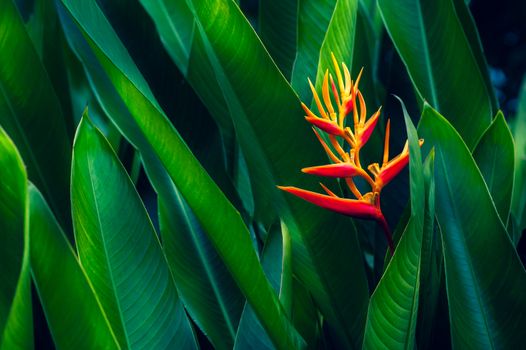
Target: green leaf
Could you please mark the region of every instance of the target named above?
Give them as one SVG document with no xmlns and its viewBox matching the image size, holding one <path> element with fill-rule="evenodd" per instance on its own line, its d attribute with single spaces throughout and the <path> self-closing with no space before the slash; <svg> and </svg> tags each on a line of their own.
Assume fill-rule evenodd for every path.
<svg viewBox="0 0 526 350">
<path fill-rule="evenodd" d="M 288 315 L 291 313 L 292 282 L 291 259 L 291 247 L 290 236 L 285 225 L 281 224 L 281 229 L 277 227 L 271 229 L 267 237 L 261 257 L 262 266 L 266 274 L 276 293 L 280 294 L 280 299 Z M 237 331 L 234 349 L 274 349 L 271 340 L 265 335 L 264 330 L 250 305 L 246 303 Z"/>
<path fill-rule="evenodd" d="M 192 14 L 185 1 L 163 0 L 159 1 L 145 0 L 140 0 L 142 5 L 154 21 L 165 48 L 174 62 L 206 106 L 218 124 L 225 138 L 231 138 L 234 132 L 228 109 L 219 85 L 205 51 L 200 33 L 196 30 Z"/>
<path fill-rule="evenodd" d="M 499 111 L 491 124 L 481 137 L 473 152 L 473 156 L 478 166 L 487 185 L 502 222 L 506 225 L 509 216 L 513 184 L 514 164 L 514 149 L 513 138 L 502 113 Z"/>
<path fill-rule="evenodd" d="M 338 63 L 345 61 L 351 71 L 352 67 L 349 66 L 353 60 L 355 37 L 357 22 L 358 0 L 337 0 L 335 7 L 319 52 L 319 59 L 317 67 L 316 80 L 315 86 L 319 89 L 321 89 L 324 75 L 327 69 L 332 72 L 333 63 L 330 52 L 334 53 Z M 336 76 L 333 73 L 333 76 L 336 80 Z"/>
<path fill-rule="evenodd" d="M 0 44 L 0 52 L 9 53 L 0 55 L 0 115 L 0 123 L 13 139 L 26 163 L 29 178 L 42 190 L 46 198 L 63 223 L 69 225 L 69 203 L 68 199 L 70 143 L 66 130 L 58 98 L 53 91 L 53 87 L 44 67 L 40 61 L 22 20 L 11 0 L 0 0 L 0 28 L 2 28 Z"/>
<path fill-rule="evenodd" d="M 484 180 L 471 155 L 468 148 L 454 128 L 439 114 L 426 104 L 419 128 L 419 133 L 425 140 L 425 147 L 436 146 L 436 204 L 437 218 L 441 229 L 445 264 L 445 270 L 451 327 L 452 344 L 454 348 L 484 348 L 499 347 L 506 348 L 521 347 L 523 343 L 522 331 L 526 326 L 526 297 L 523 292 L 526 288 L 526 274 L 501 221 Z"/>
<path fill-rule="evenodd" d="M 467 10 L 462 3 L 453 4 L 453 0 L 436 1 L 406 0 L 399 1 L 379 0 L 378 4 L 387 30 L 408 71 L 417 93 L 422 101 L 427 101 L 445 116 L 457 129 L 469 147 L 473 148 L 482 133 L 490 123 L 492 117 L 496 112 L 494 104 L 494 92 L 489 82 L 487 68 L 481 60 L 477 58 L 482 56 L 480 42 L 474 40 L 476 33 L 472 22 L 465 20 Z"/>
<path fill-rule="evenodd" d="M 371 297 L 364 339 L 364 349 L 386 348 L 391 349 L 405 349 L 414 347 L 415 334 L 419 297 L 422 246 L 424 227 L 425 192 L 423 168 L 416 130 L 402 103 L 409 143 L 410 161 L 409 166 L 410 170 L 411 216 L 393 256 L 376 289 Z M 426 228 L 427 235 L 431 231 Z M 429 224 L 434 225 L 432 220 Z"/>
<path fill-rule="evenodd" d="M 419 302 L 416 333 L 417 339 L 417 348 L 427 348 L 431 346 L 433 328 L 435 325 L 435 321 L 438 305 L 438 301 L 441 284 L 442 266 L 442 257 L 440 237 L 435 231 L 435 187 L 434 170 L 435 152 L 433 148 L 424 162 L 425 196 L 424 227 L 420 267 L 419 296 Z"/>
<path fill-rule="evenodd" d="M 5 350 L 16 348 L 25 349 L 33 348 L 33 340 L 31 294 L 29 268 L 29 236 L 27 228 L 27 212 L 28 208 L 27 189 L 27 176 L 24 164 L 16 147 L 4 130 L 0 126 L 0 241 L 0 275 L 2 279 L 0 286 L 0 349 Z"/>
<path fill-rule="evenodd" d="M 30 206 L 29 213 L 31 244 L 31 269 L 33 278 L 55 345 L 59 349 L 120 349 L 104 313 L 88 280 L 72 248 L 41 194 L 34 186 L 30 184 L 29 191 Z"/>
<path fill-rule="evenodd" d="M 285 77 L 290 80 L 293 63 L 296 55 L 297 37 L 298 7 L 299 0 L 286 0 L 282 1 L 266 0 L 259 1 L 259 36 L 269 53 L 276 63 Z"/>
<path fill-rule="evenodd" d="M 301 174 L 299 170 L 307 165 L 321 164 L 326 158 L 307 125 L 304 121 L 297 96 L 277 69 L 247 21 L 234 4 L 220 0 L 190 2 L 197 24 L 197 29 L 204 41 L 205 49 L 228 105 L 235 127 L 237 136 L 249 167 L 256 202 L 256 210 L 264 217 L 257 217 L 265 223 L 272 223 L 276 212 L 280 213 L 291 234 L 294 246 L 295 272 L 312 292 L 326 317 L 339 334 L 339 338 L 348 346 L 360 346 L 365 318 L 367 294 L 367 285 L 359 247 L 354 229 L 346 218 L 321 209 L 279 191 L 275 188 L 275 184 L 291 184 L 306 188 L 314 188 L 318 185 L 313 178 Z M 244 38 L 241 45 L 238 38 Z"/>
<path fill-rule="evenodd" d="M 236 332 L 241 314 L 244 300 L 237 286 L 223 263 L 206 236 L 193 213 L 176 188 L 159 188 L 159 217 L 161 233 L 164 249 L 180 295 L 190 315 L 211 341 L 216 349 L 232 349 Z M 148 168 L 148 174 L 156 170 Z M 149 174 L 150 178 L 158 175 Z"/>
<path fill-rule="evenodd" d="M 515 144 L 515 166 L 514 177 L 515 181 L 513 190 L 512 211 L 518 224 L 519 231 L 522 231 L 526 226 L 526 142 L 526 78 L 522 84 L 520 93 L 518 110 L 514 126 L 513 133 Z"/>
<path fill-rule="evenodd" d="M 296 58 L 294 62 L 291 80 L 292 86 L 302 101 L 308 101 L 312 100 L 311 92 L 307 83 L 307 78 L 315 79 L 319 65 L 320 51 L 326 35 L 336 4 L 336 0 L 323 0 L 317 1 L 303 0 L 299 0 L 298 9 L 297 48 Z"/>
<path fill-rule="evenodd" d="M 53 1 L 45 0 L 34 0 L 32 5 L 33 7 L 31 15 L 26 23 L 27 32 L 32 40 L 34 47 L 49 76 L 51 83 L 60 103 L 66 127 L 68 133 L 68 137 L 73 138 L 75 130 L 74 116 L 72 114 L 73 109 L 70 94 L 67 72 L 68 67 L 65 60 L 64 43 L 64 38 Z M 81 114 L 79 114 L 76 118 L 80 118 Z"/>
<path fill-rule="evenodd" d="M 69 15 L 73 17 L 81 30 L 129 111 L 138 127 L 150 144 L 182 195 L 195 214 L 207 235 L 243 292 L 255 310 L 274 342 L 284 347 L 298 347 L 301 341 L 283 313 L 276 297 L 264 275 L 253 249 L 248 230 L 233 207 L 195 159 L 159 107 L 147 85 L 100 11 L 94 2 L 77 2 L 64 0 L 65 9 Z M 209 213 L 213 202 L 214 214 Z M 226 229 L 229 233 L 228 237 L 224 235 Z"/>
<path fill-rule="evenodd" d="M 95 290 L 122 347 L 130 348 L 155 347 L 197 347 L 190 323 L 178 298 L 174 283 L 158 239 L 144 207 L 130 179 L 103 135 L 84 117 L 78 128 L 74 146 L 72 166 L 72 207 L 75 236 L 81 263 Z"/>
</svg>

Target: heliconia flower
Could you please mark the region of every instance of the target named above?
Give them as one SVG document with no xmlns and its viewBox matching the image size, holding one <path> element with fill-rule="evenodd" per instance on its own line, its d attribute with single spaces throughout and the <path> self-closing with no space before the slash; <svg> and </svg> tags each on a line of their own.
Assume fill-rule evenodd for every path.
<svg viewBox="0 0 526 350">
<path fill-rule="evenodd" d="M 404 167 L 409 163 L 409 153 L 408 144 L 407 140 L 401 153 L 389 161 L 389 149 L 390 127 L 390 120 L 388 120 L 386 128 L 384 147 L 384 154 L 382 166 L 380 167 L 378 163 L 371 164 L 368 168 L 375 178 L 375 190 L 379 191 L 392 180 L 395 176 L 399 174 Z M 422 146 L 425 140 L 419 139 L 419 146 Z"/>
<path fill-rule="evenodd" d="M 285 186 L 278 186 L 278 188 L 294 195 L 320 207 L 345 215 L 370 219 L 378 219 L 382 215 L 378 208 L 372 203 L 364 199 L 360 200 L 350 199 L 338 197 L 333 194 L 331 195 L 325 195 L 318 193 L 301 189 L 300 188 Z"/>
<path fill-rule="evenodd" d="M 390 123 L 388 119 L 385 138 L 383 162 L 381 168 L 378 163 L 371 164 L 368 168 L 374 179 L 364 169 L 360 163 L 360 150 L 368 141 L 379 119 L 381 107 L 368 119 L 366 105 L 364 98 L 358 87 L 363 71 L 363 67 L 354 83 L 351 79 L 349 69 L 342 61 L 342 71 L 334 56 L 331 52 L 332 61 L 337 80 L 337 85 L 327 69 L 323 77 L 321 100 L 310 79 L 308 80 L 320 117 L 315 114 L 303 103 L 301 104 L 306 113 L 305 119 L 314 126 L 313 131 L 333 164 L 329 164 L 309 167 L 301 169 L 304 173 L 326 177 L 340 178 L 356 199 L 339 197 L 324 185 L 320 184 L 327 195 L 293 187 L 286 187 L 278 186 L 280 189 L 318 206 L 338 213 L 359 218 L 375 220 L 382 227 L 388 243 L 390 252 L 393 253 L 394 249 L 390 229 L 380 208 L 380 193 L 383 187 L 393 179 L 409 162 L 409 153 L 407 143 L 400 155 L 389 161 L 389 149 Z M 354 181 L 357 176 L 363 178 L 372 189 L 363 196 Z M 352 111 L 353 127 L 345 125 L 345 119 Z M 328 137 L 324 139 L 320 135 L 317 129 L 326 132 Z M 341 139 L 348 144 L 350 149 L 346 151 L 346 146 L 341 146 Z M 333 107 L 333 100 L 337 108 Z M 424 140 L 420 140 L 421 146 Z"/>
<path fill-rule="evenodd" d="M 343 163 L 338 163 L 326 165 L 303 168 L 302 172 L 309 174 L 320 176 L 329 177 L 343 178 L 348 177 L 353 177 L 357 175 L 364 175 L 364 170 L 349 162 L 341 162 Z"/>
<path fill-rule="evenodd" d="M 330 134 L 337 136 L 344 136 L 344 130 L 335 122 L 331 120 L 320 118 L 313 114 L 307 106 L 303 103 L 301 104 L 307 115 L 305 118 L 308 122 L 314 125 L 320 129 Z"/>
</svg>

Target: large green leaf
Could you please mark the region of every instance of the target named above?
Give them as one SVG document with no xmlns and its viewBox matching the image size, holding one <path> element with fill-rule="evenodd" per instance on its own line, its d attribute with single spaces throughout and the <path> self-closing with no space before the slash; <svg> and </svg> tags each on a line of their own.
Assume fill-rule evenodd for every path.
<svg viewBox="0 0 526 350">
<path fill-rule="evenodd" d="M 316 87 L 321 89 L 324 74 L 328 68 L 332 72 L 333 64 L 331 54 L 333 52 L 338 62 L 344 62 L 349 66 L 353 60 L 355 37 L 357 22 L 358 0 L 338 0 L 336 4 L 324 38 L 320 49 L 318 53 L 319 57 L 316 74 Z M 333 72 L 333 76 L 336 77 Z"/>
<path fill-rule="evenodd" d="M 182 195 L 198 219 L 204 230 L 248 300 L 254 308 L 267 331 L 275 344 L 285 347 L 297 347 L 301 342 L 287 318 L 283 313 L 276 296 L 264 275 L 253 249 L 248 230 L 242 221 L 239 215 L 206 173 L 186 146 L 159 107 L 147 85 L 101 12 L 94 2 L 78 2 L 64 0 L 65 10 L 75 21 L 81 30 L 129 111 L 139 129 L 150 144 Z M 227 230 L 229 235 L 223 235 Z M 212 203 L 214 210 L 211 214 Z"/>
<path fill-rule="evenodd" d="M 160 219 L 161 229 L 166 255 L 182 300 L 195 322 L 211 340 L 217 348 L 232 347 L 236 328 L 242 310 L 243 302 L 241 293 L 203 231 L 192 212 L 176 188 L 152 149 L 138 128 L 126 107 L 79 31 L 67 18 L 62 18 L 68 39 L 76 53 L 81 59 L 89 75 L 92 85 L 103 108 L 131 143 L 140 150 L 147 174 L 159 197 Z M 218 159 L 217 153 L 207 150 L 206 154 Z M 191 120 L 196 123 L 196 117 Z"/>
<path fill-rule="evenodd" d="M 454 4 L 452 0 L 435 1 L 407 0 L 397 1 L 379 0 L 378 3 L 386 28 L 406 67 L 420 99 L 427 101 L 444 115 L 459 131 L 468 146 L 472 149 L 496 112 L 492 87 L 489 82 L 487 68 L 482 60 L 476 58 L 482 57 L 480 42 L 473 39 L 477 36 L 472 22 L 465 20 L 467 10 L 462 2 Z M 458 12 L 464 15 L 459 17 Z"/>
<path fill-rule="evenodd" d="M 408 223 L 393 256 L 376 289 L 371 297 L 364 339 L 364 349 L 371 349 L 384 348 L 391 349 L 405 349 L 414 347 L 415 333 L 418 307 L 422 249 L 423 233 L 429 234 L 430 230 L 424 227 L 425 197 L 424 175 L 420 149 L 416 129 L 402 104 L 409 143 L 410 161 L 409 166 L 410 172 L 411 213 Z M 432 226 L 434 221 L 426 223 Z"/>
<path fill-rule="evenodd" d="M 514 149 L 513 138 L 502 113 L 500 110 L 491 124 L 481 137 L 473 152 L 473 156 L 482 174 L 501 219 L 505 225 L 507 224 L 510 208 L 513 184 L 514 164 Z"/>
<path fill-rule="evenodd" d="M 231 349 L 234 344 L 234 340 L 244 301 L 237 286 L 223 263 L 204 233 L 200 224 L 179 192 L 172 185 L 172 188 L 159 188 L 159 217 L 163 246 L 175 280 L 180 295 L 189 313 L 197 324 L 209 338 L 216 349 Z M 156 170 L 148 169 L 149 173 Z"/>
<path fill-rule="evenodd" d="M 30 185 L 29 190 L 29 197 L 30 201 L 29 216 L 31 243 L 31 270 L 36 289 L 40 298 L 55 345 L 59 349 L 118 349 L 119 346 L 106 317 L 86 276 L 64 234 L 39 191 L 34 186 Z"/>
<path fill-rule="evenodd" d="M 27 189 L 27 177 L 26 170 L 16 146 L 3 129 L 0 126 L 0 241 L 0 274 L 1 278 L 0 291 L 0 349 L 10 349 L 15 348 L 28 349 L 33 347 L 33 340 L 32 317 L 29 266 L 29 236 L 27 228 L 27 212 L 28 208 Z"/>
<path fill-rule="evenodd" d="M 438 221 L 441 229 L 451 327 L 452 346 L 460 348 L 506 348 L 521 347 L 523 343 L 522 331 L 526 326 L 526 273 L 520 261 L 501 221 L 484 180 L 471 155 L 468 148 L 459 135 L 447 120 L 426 104 L 419 127 L 419 133 L 426 141 L 427 147 L 436 146 L 436 208 Z"/>
<path fill-rule="evenodd" d="M 61 111 L 60 104 L 44 67 L 40 61 L 22 20 L 11 0 L 0 0 L 0 52 L 4 53 L 0 55 L 0 124 L 9 134 L 17 146 L 27 166 L 29 178 L 41 188 L 48 201 L 63 223 L 68 223 L 69 204 L 68 197 L 70 144 Z"/>
<path fill-rule="evenodd" d="M 201 36 L 195 28 L 194 20 L 190 10 L 185 1 L 165 0 L 158 1 L 146 0 L 140 0 L 141 4 L 153 19 L 165 47 L 174 62 L 207 107 L 220 127 L 223 134 L 227 139 L 233 136 L 233 127 L 227 106 L 210 62 L 205 53 Z"/>
<path fill-rule="evenodd" d="M 299 170 L 306 165 L 322 164 L 326 159 L 303 119 L 298 99 L 284 78 L 277 69 L 247 21 L 235 4 L 221 0 L 190 2 L 207 54 L 226 100 L 234 123 L 237 135 L 249 168 L 257 206 L 256 211 L 263 211 L 264 218 L 273 218 L 274 211 L 279 212 L 290 231 L 294 244 L 295 272 L 312 291 L 332 327 L 337 330 L 342 341 L 348 346 L 361 344 L 366 308 L 367 286 L 358 243 L 353 228 L 345 218 L 321 209 L 282 193 L 275 188 L 275 184 L 291 184 L 313 189 L 318 185 L 313 178 L 301 174 Z"/>
<path fill-rule="evenodd" d="M 515 181 L 513 190 L 512 209 L 513 214 L 518 223 L 519 230 L 526 228 L 526 144 L 526 78 L 522 84 L 520 93 L 518 110 L 514 126 L 513 133 L 515 144 L 515 166 L 514 177 Z"/>
<path fill-rule="evenodd" d="M 307 82 L 307 78 L 315 79 L 318 70 L 320 55 L 320 51 L 328 29 L 329 24 L 335 8 L 337 0 L 323 0 L 317 1 L 299 0 L 298 9 L 297 48 L 296 58 L 294 62 L 291 80 L 292 86 L 302 101 L 310 101 L 312 98 L 310 90 Z"/>
<path fill-rule="evenodd" d="M 286 0 L 282 1 L 266 0 L 259 1 L 259 35 L 263 43 L 281 71 L 286 78 L 290 79 L 292 72 L 293 63 L 296 55 L 297 39 L 298 5 L 299 0 Z"/>
<path fill-rule="evenodd" d="M 44 0 L 34 0 L 32 5 L 33 6 L 32 13 L 26 23 L 27 31 L 32 40 L 35 49 L 50 78 L 51 83 L 60 103 L 68 135 L 72 139 L 74 135 L 75 128 L 72 104 L 69 87 L 68 78 L 66 73 L 68 68 L 65 59 L 65 53 L 63 49 L 64 39 L 54 4 L 54 1 Z M 80 118 L 81 114 L 79 114 L 76 118 Z"/>
<path fill-rule="evenodd" d="M 272 228 L 267 236 L 264 249 L 261 255 L 261 263 L 266 274 L 276 293 L 278 293 L 286 311 L 289 316 L 291 312 L 292 282 L 291 259 L 291 239 L 286 226 L 282 225 L 282 228 L 276 227 Z M 234 349 L 274 349 L 271 340 L 265 335 L 262 327 L 250 305 L 246 303 L 237 331 Z"/>
<path fill-rule="evenodd" d="M 76 242 L 78 247 L 80 261 L 95 290 L 122 347 L 134 348 L 197 347 L 191 327 L 178 297 L 172 277 L 155 232 L 144 207 L 128 176 L 108 143 L 85 116 L 79 125 L 74 145 L 72 168 L 72 208 Z"/>
</svg>

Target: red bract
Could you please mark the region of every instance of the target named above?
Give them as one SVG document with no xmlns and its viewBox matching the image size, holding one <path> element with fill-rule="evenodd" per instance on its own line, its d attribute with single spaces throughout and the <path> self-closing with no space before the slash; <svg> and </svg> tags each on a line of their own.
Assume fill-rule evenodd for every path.
<svg viewBox="0 0 526 350">
<path fill-rule="evenodd" d="M 358 87 L 363 68 L 360 72 L 355 82 L 352 81 L 347 66 L 342 62 L 343 76 L 335 57 L 331 54 L 337 81 L 336 85 L 331 74 L 325 71 L 322 87 L 323 104 L 309 78 L 309 82 L 320 117 L 316 115 L 302 102 L 302 106 L 306 113 L 305 119 L 314 126 L 313 130 L 320 143 L 333 163 L 324 165 L 302 168 L 304 173 L 320 176 L 341 179 L 356 198 L 341 198 L 321 184 L 327 195 L 289 186 L 278 186 L 280 189 L 318 206 L 344 215 L 377 221 L 384 230 L 391 253 L 394 249 L 390 231 L 380 206 L 380 191 L 409 163 L 409 154 L 407 143 L 402 152 L 394 158 L 389 161 L 390 120 L 387 121 L 385 137 L 383 162 L 381 168 L 377 162 L 372 164 L 367 167 L 371 175 L 360 165 L 360 151 L 369 139 L 379 119 L 381 107 L 368 119 L 365 101 Z M 363 194 L 359 191 L 354 182 L 355 176 L 362 177 L 370 185 L 371 191 Z M 346 117 L 351 111 L 353 122 L 352 128 L 345 123 Z M 328 142 L 315 130 L 317 128 L 327 133 Z M 349 151 L 344 150 L 339 139 L 343 139 L 349 146 Z M 331 102 L 330 89 L 336 104 L 336 110 Z M 424 140 L 420 140 L 421 146 Z"/>
</svg>

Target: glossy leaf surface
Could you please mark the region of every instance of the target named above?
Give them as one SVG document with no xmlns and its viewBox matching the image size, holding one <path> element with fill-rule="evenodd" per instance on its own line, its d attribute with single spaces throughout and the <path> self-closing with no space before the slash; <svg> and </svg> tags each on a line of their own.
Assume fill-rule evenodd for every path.
<svg viewBox="0 0 526 350">
<path fill-rule="evenodd" d="M 2 242 L 0 246 L 0 274 L 1 278 L 0 291 L 0 349 L 24 348 L 33 348 L 32 314 L 31 303 L 29 253 L 29 237 L 27 227 L 27 176 L 25 166 L 16 147 L 4 130 L 0 126 L 0 238 Z"/>
<path fill-rule="evenodd" d="M 513 184 L 514 164 L 514 149 L 513 138 L 502 113 L 503 112 L 499 112 L 491 124 L 481 137 L 473 152 L 473 156 L 478 166 L 487 185 L 500 217 L 504 224 L 506 225 L 509 216 Z"/>
<path fill-rule="evenodd" d="M 194 212 L 214 246 L 234 277 L 240 288 L 254 307 L 274 342 L 295 347 L 301 342 L 282 311 L 275 295 L 266 279 L 254 253 L 248 232 L 241 219 L 232 206 L 206 173 L 170 124 L 156 102 L 141 75 L 131 61 L 124 48 L 118 41 L 109 25 L 94 3 L 80 3 L 64 1 L 67 11 L 73 17 L 88 40 L 97 57 L 144 136 L 149 142 L 183 196 Z M 210 215 L 208 203 L 214 203 L 215 213 Z M 227 237 L 224 233 L 227 227 L 230 233 Z"/>
<path fill-rule="evenodd" d="M 363 348 L 368 349 L 386 348 L 391 349 L 405 349 L 414 347 L 415 333 L 419 300 L 419 294 L 423 233 L 430 233 L 429 229 L 424 229 L 425 197 L 424 174 L 417 132 L 402 104 L 408 134 L 410 158 L 409 166 L 410 170 L 411 214 L 408 223 L 391 260 L 370 300 Z M 432 221 L 426 223 L 433 225 Z"/>
<path fill-rule="evenodd" d="M 297 258 L 296 273 L 308 284 L 330 322 L 340 333 L 341 340 L 349 344 L 360 344 L 365 316 L 366 283 L 358 245 L 352 227 L 345 218 L 314 207 L 279 191 L 275 188 L 275 184 L 292 184 L 307 188 L 315 188 L 316 182 L 300 173 L 299 169 L 307 165 L 321 163 L 325 156 L 303 120 L 299 101 L 264 49 L 247 21 L 234 4 L 219 0 L 193 2 L 193 11 L 199 32 L 204 39 L 204 45 L 233 119 L 238 139 L 247 161 L 256 201 L 256 212 L 264 212 L 264 217 L 258 217 L 264 222 L 273 218 L 273 210 L 277 208 L 290 231 L 295 247 L 293 255 Z M 304 136 L 276 138 L 277 133 L 281 135 L 300 135 Z M 352 280 L 358 280 L 352 289 L 347 283 Z M 348 290 L 353 291 L 353 297 L 349 297 Z"/>
<path fill-rule="evenodd" d="M 31 241 L 31 267 L 33 279 L 42 305 L 55 346 L 59 349 L 116 349 L 120 348 L 89 281 L 73 250 L 38 189 L 31 185 L 29 189 L 29 196 L 30 202 L 29 217 Z"/>
<path fill-rule="evenodd" d="M 11 0 L 1 0 L 0 5 L 0 53 L 0 93 L 0 123 L 13 139 L 28 168 L 28 177 L 41 189 L 62 222 L 68 222 L 69 203 L 68 199 L 70 141 L 66 131 L 59 101 L 53 90 L 52 84 L 27 32 L 24 24 L 15 6 Z"/>
<path fill-rule="evenodd" d="M 74 154 L 72 163 L 72 204 L 76 243 L 78 247 L 80 261 L 95 290 L 122 347 L 130 348 L 155 347 L 196 347 L 194 336 L 183 308 L 178 298 L 174 283 L 157 237 L 146 211 L 128 176 L 108 143 L 85 116 L 78 127 L 74 148 Z"/>
<path fill-rule="evenodd" d="M 466 6 L 462 3 L 454 4 L 453 0 L 436 1 L 406 0 L 399 1 L 379 0 L 378 4 L 387 30 L 405 65 L 420 99 L 427 101 L 450 121 L 464 138 L 468 147 L 473 148 L 482 133 L 490 123 L 492 117 L 495 113 L 493 90 L 489 82 L 487 68 L 477 57 L 482 56 L 480 42 L 474 40 L 476 32 L 471 23 L 460 20 L 456 6 Z M 469 11 L 463 7 L 462 12 Z"/>
<path fill-rule="evenodd" d="M 451 326 L 452 347 L 520 347 L 523 341 L 520 329 L 526 328 L 526 298 L 523 292 L 526 287 L 526 273 L 499 217 L 483 178 L 467 147 L 450 123 L 429 106 L 425 106 L 423 115 L 419 127 L 419 133 L 426 141 L 424 147 L 436 147 L 436 208 L 438 221 L 441 229 L 444 253 L 446 282 Z"/>
</svg>

